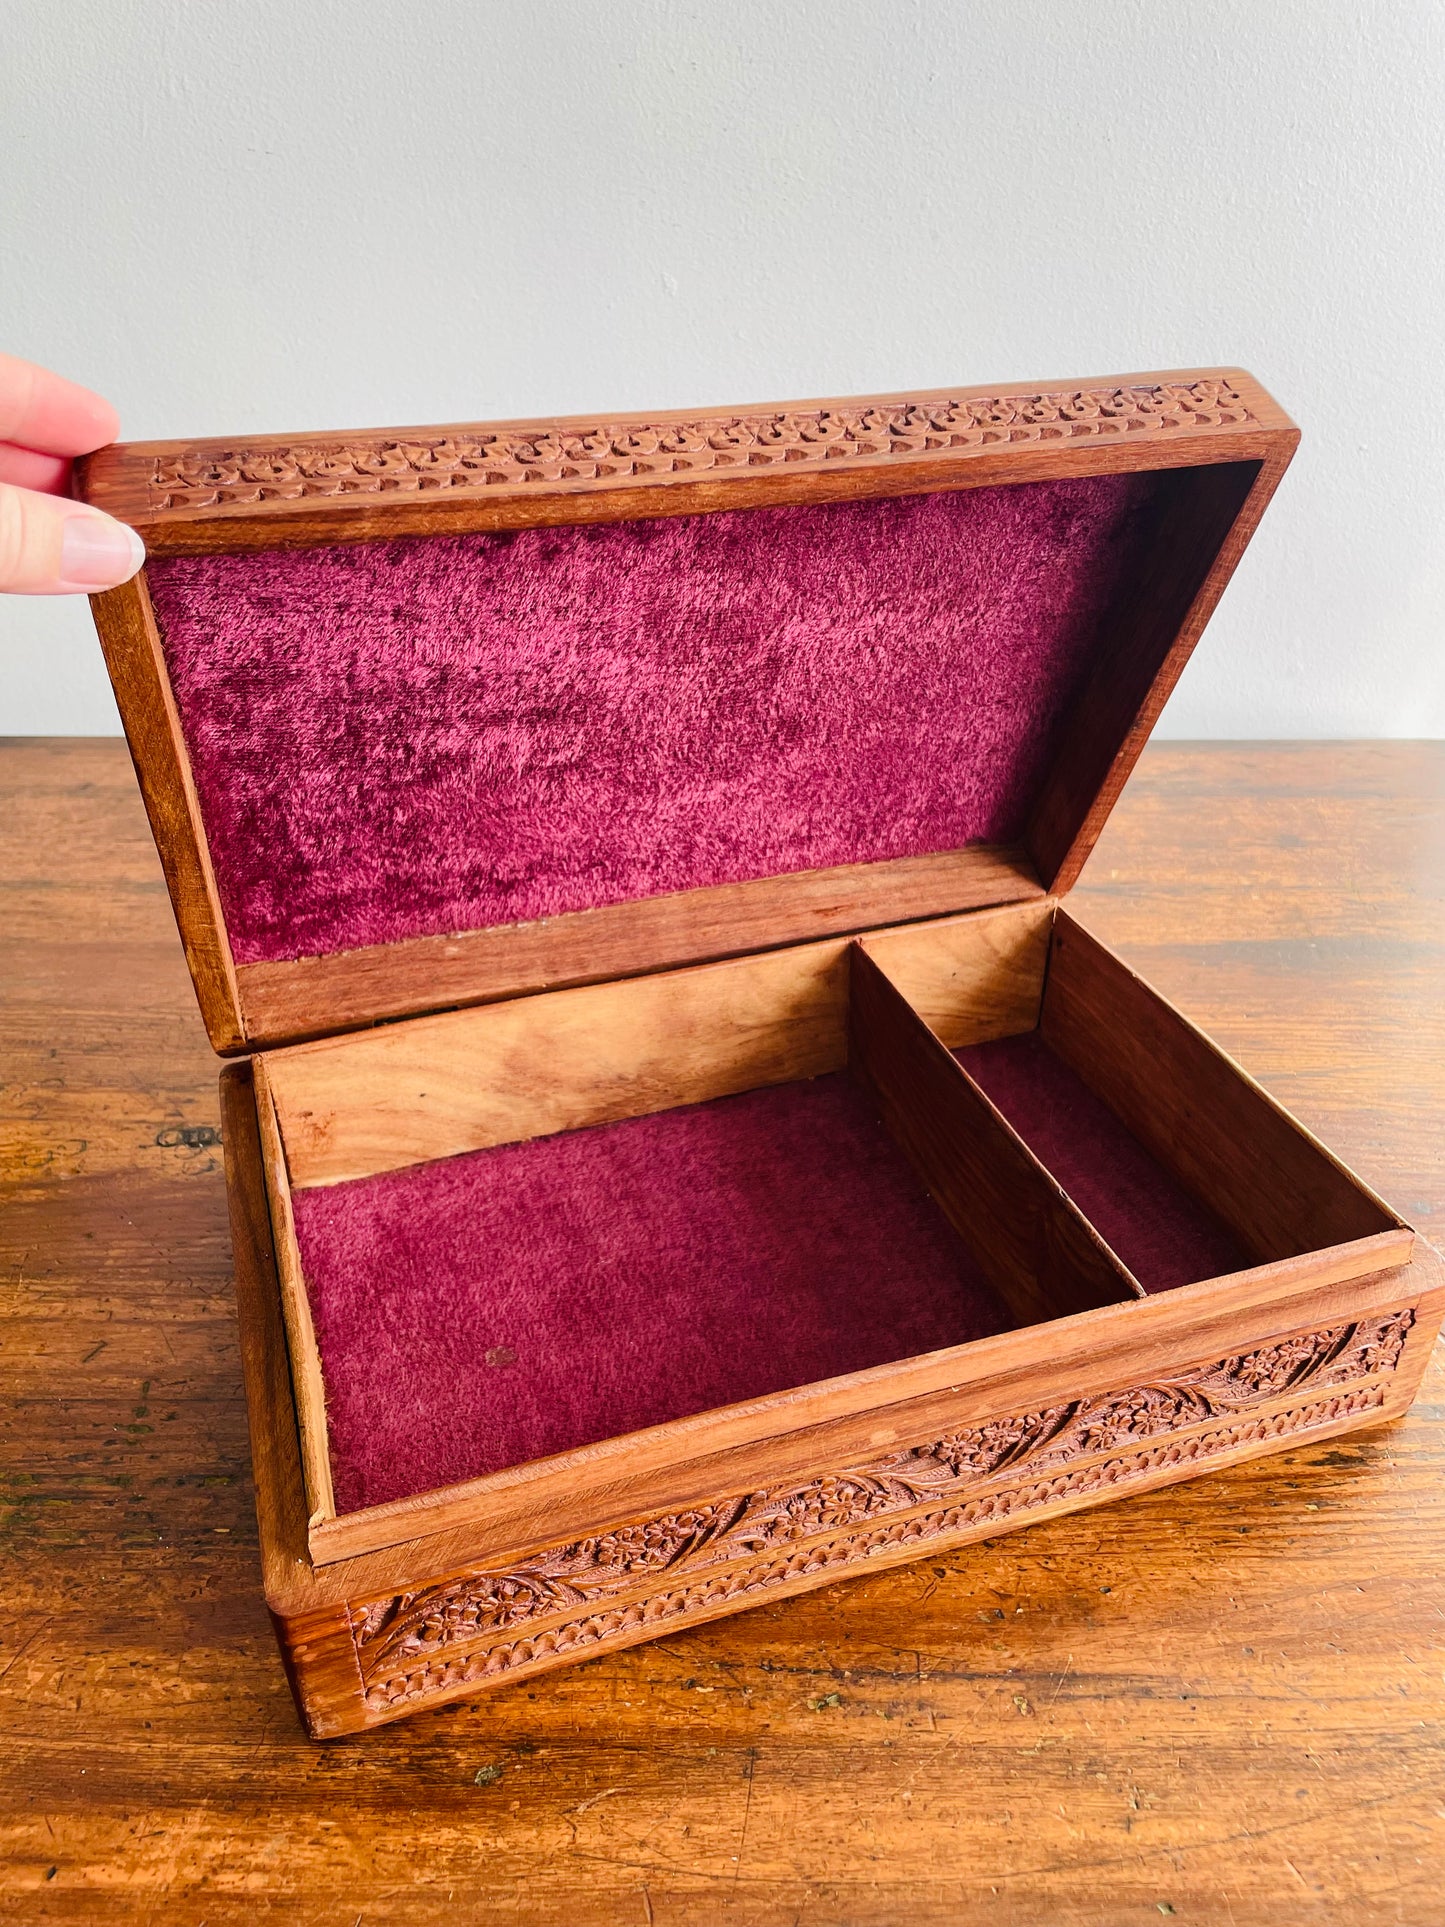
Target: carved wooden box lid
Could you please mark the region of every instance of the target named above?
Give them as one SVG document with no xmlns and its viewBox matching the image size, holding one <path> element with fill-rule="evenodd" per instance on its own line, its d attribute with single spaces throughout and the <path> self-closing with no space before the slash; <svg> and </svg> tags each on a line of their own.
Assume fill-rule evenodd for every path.
<svg viewBox="0 0 1445 1927">
<path fill-rule="evenodd" d="M 1292 453 L 1298 432 L 1255 380 L 1235 369 L 609 420 L 595 418 L 202 442 L 115 445 L 81 463 L 79 493 L 140 530 L 150 558 L 137 581 L 92 600 L 212 1043 L 228 1052 L 447 1007 L 1068 889 Z"/>
</svg>

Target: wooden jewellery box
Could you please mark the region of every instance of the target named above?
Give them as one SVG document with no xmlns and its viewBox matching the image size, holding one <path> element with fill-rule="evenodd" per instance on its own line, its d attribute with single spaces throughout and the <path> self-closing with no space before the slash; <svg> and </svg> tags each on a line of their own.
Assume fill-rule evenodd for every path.
<svg viewBox="0 0 1445 1927">
<path fill-rule="evenodd" d="M 822 1583 L 1401 1413 L 1442 1317 L 1442 1267 L 1405 1224 L 1182 1016 L 1072 919 L 1062 903 L 1293 451 L 1298 431 L 1249 375 L 1220 370 L 727 411 L 106 448 L 82 464 L 81 493 L 142 532 L 150 560 L 93 606 L 210 1039 L 221 1054 L 227 1167 L 266 1594 L 302 1716 L 314 1736 L 340 1735 Z"/>
</svg>

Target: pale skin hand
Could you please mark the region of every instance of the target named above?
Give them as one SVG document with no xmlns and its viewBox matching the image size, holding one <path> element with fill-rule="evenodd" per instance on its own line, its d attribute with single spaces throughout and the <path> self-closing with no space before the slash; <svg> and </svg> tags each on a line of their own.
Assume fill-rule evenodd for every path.
<svg viewBox="0 0 1445 1927">
<path fill-rule="evenodd" d="M 99 396 L 33 364 L 0 353 L 0 592 L 31 594 L 84 593 L 114 586 L 132 577 L 145 559 L 141 539 L 123 524 L 97 510 L 68 499 L 71 460 L 116 439 L 119 423 L 113 407 Z"/>
</svg>

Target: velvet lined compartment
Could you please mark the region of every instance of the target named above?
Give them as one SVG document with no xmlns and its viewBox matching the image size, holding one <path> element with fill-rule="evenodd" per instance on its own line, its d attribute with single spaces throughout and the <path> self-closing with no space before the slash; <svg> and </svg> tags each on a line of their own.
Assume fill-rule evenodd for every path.
<svg viewBox="0 0 1445 1927">
<path fill-rule="evenodd" d="M 497 1147 L 293 1195 L 296 1230 L 326 1386 L 329 1447 L 337 1509 L 343 1512 L 417 1493 L 675 1418 L 965 1342 L 1008 1328 L 1012 1318 L 847 1073 L 836 1073 L 606 1125 Z"/>
<path fill-rule="evenodd" d="M 849 1075 L 839 1072 L 603 1125 L 498 1146 L 292 1194 L 296 1232 L 322 1367 L 334 1493 L 341 1513 L 440 1487 L 685 1416 L 977 1339 L 1016 1322 Z M 955 1055 L 1149 1293 L 1245 1268 L 1254 1261 L 1229 1228 L 1181 1186 L 1037 1031 L 963 1047 Z"/>
<path fill-rule="evenodd" d="M 1224 1221 L 1188 1192 L 1139 1141 L 1107 1103 L 1034 1032 L 970 1045 L 953 1053 L 1149 1294 L 1242 1269 L 1256 1262 Z"/>
<path fill-rule="evenodd" d="M 1018 838 L 1056 749 L 1061 722 L 1090 668 L 1118 590 L 1138 571 L 1157 518 L 1161 477 L 1139 473 L 1000 486 L 920 497 L 291 550 L 154 558 L 147 572 L 234 956 L 242 964 L 499 925 L 690 888 Z"/>
</svg>

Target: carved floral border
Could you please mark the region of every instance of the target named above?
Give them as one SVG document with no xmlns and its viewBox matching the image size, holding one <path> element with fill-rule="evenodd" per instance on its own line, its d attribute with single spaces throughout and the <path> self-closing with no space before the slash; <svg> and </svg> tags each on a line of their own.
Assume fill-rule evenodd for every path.
<svg viewBox="0 0 1445 1927">
<path fill-rule="evenodd" d="M 1146 1451 L 910 1517 L 870 1531 L 810 1544 L 775 1560 L 727 1571 L 682 1588 L 650 1593 L 627 1604 L 554 1625 L 529 1636 L 468 1649 L 453 1657 L 441 1652 L 408 1672 L 366 1682 L 365 1704 L 373 1714 L 581 1654 L 589 1648 L 611 1641 L 623 1643 L 645 1629 L 649 1637 L 673 1620 L 683 1620 L 822 1571 L 853 1567 L 902 1547 L 921 1547 L 930 1541 L 1071 1498 L 1125 1487 L 1162 1467 L 1198 1463 L 1242 1445 L 1290 1437 L 1383 1407 L 1384 1390 L 1373 1386 L 1178 1441 L 1169 1440 Z"/>
<path fill-rule="evenodd" d="M 1375 1385 L 1177 1440 L 1170 1435 L 1301 1389 L 1320 1392 L 1395 1370 L 1415 1317 L 1410 1309 L 1301 1334 L 1127 1389 L 999 1418 L 789 1488 L 757 1491 L 547 1549 L 507 1569 L 476 1571 L 352 1610 L 352 1635 L 367 1705 L 374 1712 L 709 1607 L 825 1567 L 860 1562 L 890 1548 L 1138 1479 L 1165 1463 L 1194 1462 L 1256 1439 L 1282 1436 L 1381 1406 L 1385 1394 Z M 736 1569 L 514 1639 L 519 1629 L 645 1588 L 664 1573 L 682 1578 L 726 1564 Z M 920 1516 L 919 1508 L 941 1500 L 951 1503 Z"/>
<path fill-rule="evenodd" d="M 1168 434 L 1203 427 L 1248 423 L 1256 418 L 1226 379 L 984 397 L 942 397 L 765 413 L 729 413 L 651 425 L 632 421 L 523 429 L 459 430 L 440 435 L 320 438 L 261 448 L 200 446 L 156 458 L 145 478 L 148 509 L 155 512 L 432 491 L 481 493 L 547 484 L 605 482 L 795 464 L 823 465 L 841 458 L 918 458 L 1001 444 Z"/>
</svg>

